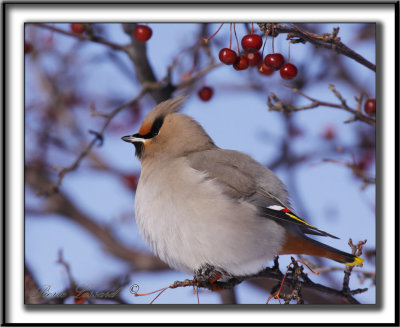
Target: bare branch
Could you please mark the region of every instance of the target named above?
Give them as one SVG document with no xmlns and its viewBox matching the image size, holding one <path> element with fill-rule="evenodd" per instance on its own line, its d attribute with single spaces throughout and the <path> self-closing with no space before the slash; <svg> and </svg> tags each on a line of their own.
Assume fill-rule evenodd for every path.
<svg viewBox="0 0 400 327">
<path fill-rule="evenodd" d="M 346 121 L 346 123 L 358 120 L 362 121 L 370 125 L 375 126 L 376 124 L 376 120 L 365 115 L 359 109 L 359 104 L 356 109 L 354 109 L 348 106 L 345 99 L 342 96 L 335 88 L 332 84 L 328 86 L 330 89 L 340 101 L 340 104 L 331 103 L 323 101 L 318 100 L 309 96 L 305 94 L 297 88 L 286 85 L 285 86 L 290 89 L 294 92 L 306 98 L 311 101 L 310 105 L 296 107 L 289 104 L 284 104 L 274 93 L 270 93 L 268 97 L 267 104 L 270 111 L 277 111 L 287 113 L 304 110 L 316 108 L 320 106 L 342 109 L 354 115 L 351 119 Z"/>
<path fill-rule="evenodd" d="M 67 31 L 64 30 L 53 26 L 41 23 L 35 23 L 33 25 L 53 31 L 58 33 L 76 38 L 82 41 L 90 41 L 102 44 L 107 46 L 115 50 L 126 52 L 126 46 L 119 45 L 115 43 L 109 41 L 101 37 L 88 34 L 80 34 Z"/>
<path fill-rule="evenodd" d="M 78 156 L 73 163 L 69 166 L 61 169 L 58 175 L 58 179 L 56 183 L 52 186 L 50 190 L 43 191 L 40 195 L 48 196 L 58 191 L 66 174 L 78 168 L 80 163 L 89 153 L 97 142 L 102 140 L 104 132 L 111 121 L 121 110 L 127 107 L 131 106 L 135 104 L 150 90 L 160 87 L 160 83 L 156 83 L 152 84 L 147 84 L 139 93 L 135 98 L 117 107 L 108 114 L 102 116 L 106 118 L 106 119 L 102 127 L 99 132 L 89 131 L 93 134 L 95 134 L 95 136 L 92 140 Z"/>
<path fill-rule="evenodd" d="M 343 283 L 342 292 L 346 294 L 358 294 L 366 291 L 368 289 L 364 289 L 350 290 L 349 284 L 351 273 L 354 267 L 355 266 L 347 266 L 344 272 L 344 276 Z M 362 254 L 362 249 L 365 244 L 368 240 L 360 241 L 355 246 L 350 238 L 348 243 L 349 245 L 352 249 L 352 254 L 357 256 L 361 256 Z"/>
<path fill-rule="evenodd" d="M 70 285 L 70 287 L 75 288 L 77 284 L 76 283 L 73 277 L 71 272 L 69 263 L 66 262 L 63 257 L 63 253 L 62 249 L 59 249 L 57 263 L 61 264 L 64 267 L 68 277 Z"/>
<path fill-rule="evenodd" d="M 340 54 L 344 55 L 354 60 L 375 72 L 376 70 L 376 66 L 347 46 L 340 41 L 340 37 L 337 36 L 339 31 L 338 27 L 333 29 L 332 33 L 324 33 L 321 35 L 316 34 L 305 31 L 295 24 L 288 24 L 292 27 L 283 24 L 267 23 L 258 23 L 260 29 L 270 35 L 272 35 L 272 24 L 274 27 L 274 37 L 281 33 L 287 33 L 287 39 L 294 43 L 304 43 L 308 42 L 317 47 L 321 47 L 335 51 Z"/>
<path fill-rule="evenodd" d="M 278 257 L 276 257 L 274 261 L 274 266 L 271 268 L 267 268 L 256 274 L 245 276 L 235 276 L 225 282 L 219 282 L 217 281 L 212 283 L 206 280 L 188 279 L 181 281 L 176 281 L 172 284 L 158 291 L 163 292 L 167 289 L 173 289 L 181 287 L 200 287 L 213 291 L 217 289 L 220 290 L 231 289 L 244 281 L 259 278 L 265 278 L 277 281 L 281 283 L 284 276 L 279 268 Z M 360 304 L 352 295 L 366 291 L 368 289 L 359 290 L 359 289 L 350 291 L 336 290 L 323 285 L 312 282 L 302 270 L 302 268 L 298 268 L 300 269 L 297 273 L 298 277 L 286 277 L 285 284 L 290 286 L 294 291 L 286 299 L 297 298 L 301 304 L 301 289 L 311 289 L 315 291 L 340 298 L 350 304 Z M 302 281 L 298 280 L 300 276 L 304 280 Z M 150 294 L 157 293 L 152 291 Z M 139 296 L 143 294 L 135 294 Z M 297 269 L 298 265 L 294 268 Z"/>
</svg>

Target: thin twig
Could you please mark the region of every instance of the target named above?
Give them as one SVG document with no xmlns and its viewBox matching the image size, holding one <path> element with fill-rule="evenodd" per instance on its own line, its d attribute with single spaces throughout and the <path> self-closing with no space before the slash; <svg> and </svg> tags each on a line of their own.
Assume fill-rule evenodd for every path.
<svg viewBox="0 0 400 327">
<path fill-rule="evenodd" d="M 337 271 L 341 271 L 345 272 L 346 266 L 337 266 L 325 267 L 321 267 L 312 263 L 308 259 L 301 255 L 297 255 L 299 258 L 316 272 L 320 274 L 322 274 Z M 353 268 L 352 272 L 354 272 L 360 275 L 359 279 L 362 284 L 365 279 L 371 279 L 375 285 L 376 273 L 372 271 L 365 271 L 361 269 Z"/>
<path fill-rule="evenodd" d="M 75 279 L 72 276 L 71 270 L 70 269 L 70 265 L 65 261 L 63 257 L 63 253 L 62 249 L 59 249 L 58 253 L 58 257 L 57 262 L 58 263 L 64 266 L 66 273 L 67 274 L 70 286 L 70 288 L 76 288 L 77 283 L 76 285 Z"/>
<path fill-rule="evenodd" d="M 161 87 L 161 83 L 154 83 L 152 84 L 148 84 L 144 87 L 141 90 L 135 98 L 117 107 L 109 114 L 105 117 L 105 121 L 102 127 L 99 132 L 91 132 L 96 135 L 92 140 L 84 149 L 78 156 L 70 166 L 61 169 L 58 175 L 58 179 L 57 181 L 50 190 L 38 194 L 48 196 L 58 191 L 66 174 L 77 169 L 82 159 L 86 157 L 93 147 L 98 141 L 103 139 L 103 134 L 107 127 L 110 123 L 114 116 L 115 116 L 123 109 L 127 107 L 131 106 L 135 104 L 150 90 Z"/>
<path fill-rule="evenodd" d="M 274 93 L 270 93 L 268 97 L 267 104 L 269 106 L 269 110 L 289 113 L 291 112 L 312 109 L 322 106 L 341 109 L 345 110 L 353 115 L 352 119 L 346 121 L 346 123 L 358 120 L 362 121 L 370 125 L 376 126 L 376 120 L 363 114 L 360 110 L 351 108 L 347 105 L 346 101 L 342 96 L 336 89 L 333 84 L 329 84 L 329 88 L 335 95 L 339 100 L 340 104 L 331 103 L 323 101 L 318 100 L 309 96 L 305 94 L 297 88 L 286 85 L 285 86 L 294 92 L 302 96 L 311 101 L 311 104 L 303 106 L 296 107 L 289 104 L 284 104 Z"/>
<path fill-rule="evenodd" d="M 187 79 L 183 79 L 181 82 L 176 85 L 177 89 L 180 89 L 185 88 L 191 85 L 197 80 L 205 75 L 210 71 L 218 67 L 222 66 L 222 63 L 211 63 L 204 68 L 200 70 L 195 74 L 190 77 L 192 78 Z"/>
<path fill-rule="evenodd" d="M 49 25 L 41 23 L 36 23 L 33 25 L 43 28 L 62 34 L 76 38 L 82 41 L 90 41 L 102 44 L 107 46 L 115 50 L 117 50 L 127 52 L 126 47 L 126 46 L 117 44 L 109 41 L 101 37 L 88 34 L 80 34 L 71 32 Z"/>
<path fill-rule="evenodd" d="M 350 290 L 349 284 L 351 273 L 354 267 L 355 266 L 347 266 L 344 272 L 344 277 L 343 281 L 342 292 L 345 294 L 353 295 L 354 294 L 358 294 L 366 291 L 368 289 L 364 289 Z M 357 256 L 361 256 L 362 254 L 362 249 L 367 240 L 361 241 L 359 241 L 356 246 L 353 243 L 351 238 L 348 243 L 352 250 L 352 254 Z"/>
</svg>

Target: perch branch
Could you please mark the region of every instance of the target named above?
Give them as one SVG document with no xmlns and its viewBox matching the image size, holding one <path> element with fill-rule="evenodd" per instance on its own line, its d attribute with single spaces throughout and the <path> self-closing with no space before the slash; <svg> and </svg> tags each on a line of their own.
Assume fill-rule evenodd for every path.
<svg viewBox="0 0 400 327">
<path fill-rule="evenodd" d="M 198 287 L 211 290 L 220 289 L 231 289 L 244 281 L 260 278 L 265 278 L 277 281 L 281 283 L 284 276 L 279 268 L 278 257 L 276 257 L 274 261 L 274 266 L 271 268 L 268 267 L 256 274 L 245 276 L 236 276 L 231 278 L 225 282 L 218 282 L 211 283 L 205 280 L 187 279 L 183 281 L 176 281 L 170 285 L 159 291 L 163 292 L 167 289 L 173 289 L 181 287 Z M 301 271 L 301 276 L 304 281 L 300 281 L 298 277 L 286 277 L 285 284 L 291 287 L 294 291 L 288 295 L 287 300 L 295 297 L 298 298 L 301 294 L 300 289 L 312 289 L 313 291 L 317 291 L 327 295 L 341 298 L 350 304 L 360 304 L 353 296 L 354 294 L 358 294 L 366 291 L 368 289 L 346 290 L 337 290 L 311 281 L 306 274 Z M 135 295 L 139 296 L 142 294 L 137 294 Z"/>
</svg>

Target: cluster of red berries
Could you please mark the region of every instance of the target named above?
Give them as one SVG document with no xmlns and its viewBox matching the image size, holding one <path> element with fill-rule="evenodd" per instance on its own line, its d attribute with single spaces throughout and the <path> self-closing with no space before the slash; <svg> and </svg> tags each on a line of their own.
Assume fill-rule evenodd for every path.
<svg viewBox="0 0 400 327">
<path fill-rule="evenodd" d="M 275 71 L 279 70 L 281 78 L 288 80 L 292 79 L 296 77 L 298 72 L 297 67 L 289 62 L 285 64 L 285 60 L 283 55 L 279 53 L 272 53 L 266 55 L 262 64 L 259 69 L 260 73 L 267 75 L 271 75 Z"/>
<path fill-rule="evenodd" d="M 241 41 L 242 47 L 245 51 L 245 55 L 236 54 L 236 52 L 229 48 L 224 48 L 220 50 L 219 54 L 219 58 L 221 62 L 227 65 L 233 65 L 234 69 L 239 70 L 244 70 L 251 66 L 257 66 L 260 64 L 262 57 L 258 51 L 262 45 L 262 40 L 260 36 L 255 34 L 250 34 L 243 37 Z"/>
<path fill-rule="evenodd" d="M 237 41 L 238 52 L 236 53 L 232 48 L 232 43 L 230 40 L 230 47 L 221 49 L 219 52 L 219 60 L 226 65 L 232 65 L 235 70 L 245 70 L 251 67 L 257 67 L 260 73 L 267 76 L 271 75 L 279 69 L 281 78 L 288 80 L 295 78 L 297 75 L 298 71 L 296 66 L 290 63 L 290 51 L 289 54 L 289 59 L 286 64 L 282 54 L 273 52 L 271 54 L 267 54 L 264 59 L 262 53 L 261 55 L 260 50 L 263 45 L 263 41 L 261 36 L 254 34 L 253 25 L 251 33 L 244 36 L 241 41 L 241 44 L 244 54 L 240 54 L 239 47 L 239 43 L 236 35 L 235 24 L 233 24 L 235 36 Z M 198 95 L 202 101 L 209 101 L 213 94 L 213 90 L 208 86 L 204 86 L 199 90 Z M 219 31 L 223 25 L 222 23 L 217 31 L 209 38 L 203 40 L 207 42 L 212 39 Z M 231 32 L 231 41 L 232 39 L 232 30 Z"/>
<path fill-rule="evenodd" d="M 290 55 L 289 60 L 285 65 L 285 60 L 282 54 L 278 53 L 267 54 L 263 61 L 262 55 L 259 51 L 263 44 L 261 36 L 254 34 L 253 27 L 251 34 L 246 35 L 241 39 L 241 44 L 245 54 L 240 54 L 239 49 L 239 43 L 237 39 L 238 46 L 238 50 L 237 54 L 231 47 L 221 49 L 219 53 L 219 58 L 221 62 L 227 65 L 232 65 L 237 70 L 244 70 L 249 67 L 256 66 L 261 74 L 268 75 L 272 75 L 274 71 L 279 70 L 282 78 L 288 80 L 295 78 L 298 71 L 296 66 L 290 63 Z M 222 23 L 218 30 L 210 38 L 204 40 L 207 42 L 217 34 L 223 24 Z M 236 37 L 236 30 L 235 35 Z"/>
<path fill-rule="evenodd" d="M 258 51 L 261 47 L 263 42 L 260 36 L 255 34 L 250 34 L 243 37 L 241 43 L 242 47 L 245 51 L 245 55 L 241 55 L 238 50 L 238 54 L 230 48 L 224 48 L 220 50 L 219 54 L 219 58 L 221 62 L 227 65 L 233 65 L 235 70 L 244 70 L 251 66 L 257 66 L 260 64 L 262 57 Z"/>
</svg>

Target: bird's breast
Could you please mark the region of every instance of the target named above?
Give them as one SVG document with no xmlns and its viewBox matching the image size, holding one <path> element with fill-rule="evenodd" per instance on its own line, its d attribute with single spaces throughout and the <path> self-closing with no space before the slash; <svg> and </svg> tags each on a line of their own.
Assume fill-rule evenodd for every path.
<svg viewBox="0 0 400 327">
<path fill-rule="evenodd" d="M 185 159 L 181 158 L 169 163 L 143 167 L 136 194 L 135 203 L 135 213 L 137 224 L 141 234 L 155 253 L 172 267 L 192 274 L 197 269 L 206 263 L 222 269 L 234 275 L 241 275 L 253 273 L 261 270 L 266 261 L 279 251 L 283 238 L 283 229 L 273 221 L 257 216 L 256 208 L 249 203 L 232 199 L 224 194 L 222 188 L 217 181 L 208 179 L 206 173 L 191 168 Z"/>
</svg>

